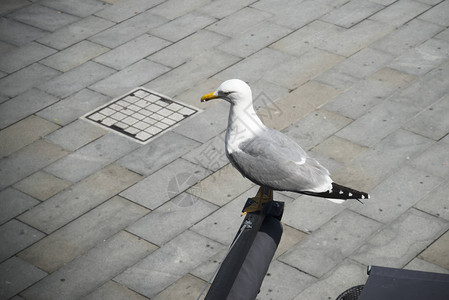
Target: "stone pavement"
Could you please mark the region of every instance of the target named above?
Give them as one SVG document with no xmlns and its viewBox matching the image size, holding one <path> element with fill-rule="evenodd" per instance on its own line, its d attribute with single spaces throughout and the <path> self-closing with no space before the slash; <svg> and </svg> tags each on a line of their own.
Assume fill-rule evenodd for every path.
<svg viewBox="0 0 449 300">
<path fill-rule="evenodd" d="M 330 169 L 336 182 L 369 192 L 372 197 L 363 204 L 351 200 L 340 206 L 325 200 L 291 193 L 275 193 L 275 200 L 286 201 L 283 238 L 257 299 L 335 299 L 343 290 L 365 282 L 367 264 L 449 273 L 449 134 L 449 1 L 431 0 L 303 0 L 289 1 L 153 0 L 1 0 L 0 9 L 0 299 L 195 299 L 224 255 L 241 221 L 240 211 L 246 199 L 258 189 L 230 166 L 224 154 L 224 133 L 227 123 L 228 105 L 220 100 L 200 104 L 199 97 L 214 90 L 225 79 L 240 78 L 251 84 L 259 114 L 267 125 L 284 131 Z M 144 145 L 88 121 L 80 117 L 141 85 L 202 110 Z"/>
</svg>

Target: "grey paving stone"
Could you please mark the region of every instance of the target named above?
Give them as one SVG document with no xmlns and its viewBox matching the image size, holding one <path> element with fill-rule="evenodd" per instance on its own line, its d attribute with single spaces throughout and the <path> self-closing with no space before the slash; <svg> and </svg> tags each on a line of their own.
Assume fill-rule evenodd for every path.
<svg viewBox="0 0 449 300">
<path fill-rule="evenodd" d="M 27 117 L 48 106 L 58 101 L 58 99 L 42 91 L 34 88 L 10 100 L 0 104 L 0 128 L 4 128 L 22 119 Z"/>
<path fill-rule="evenodd" d="M 0 297 L 3 299 L 9 299 L 24 289 L 38 281 L 46 276 L 48 274 L 26 262 L 16 257 L 13 257 L 0 264 Z"/>
<path fill-rule="evenodd" d="M 415 258 L 405 266 L 404 269 L 414 270 L 418 271 L 429 272 L 445 274 L 449 274 L 449 270 L 419 258 Z"/>
<path fill-rule="evenodd" d="M 15 188 L 39 200 L 44 201 L 70 186 L 70 183 L 66 181 L 44 172 L 38 171 L 14 185 L 14 189 Z"/>
<path fill-rule="evenodd" d="M 215 104 L 205 111 L 194 117 L 185 121 L 173 130 L 176 132 L 190 138 L 203 143 L 207 141 L 216 136 L 222 132 L 227 128 L 228 117 L 230 106 L 227 102 L 218 100 Z M 210 92 L 204 91 L 205 94 Z"/>
<path fill-rule="evenodd" d="M 427 40 L 442 30 L 441 26 L 418 19 L 414 19 L 403 25 L 383 38 L 373 43 L 370 47 L 398 56 Z"/>
<path fill-rule="evenodd" d="M 180 3 L 175 0 L 168 0 L 152 9 L 151 10 L 152 13 L 165 17 L 172 20 L 176 18 L 186 14 L 205 4 L 211 2 L 207 0 L 192 0 L 184 1 Z"/>
<path fill-rule="evenodd" d="M 252 6 L 275 15 L 270 20 L 277 24 L 289 27 L 293 29 L 298 29 L 328 13 L 332 9 L 328 5 L 313 1 L 306 0 L 301 2 L 293 1 L 289 1 L 280 5 L 274 2 L 264 1 L 254 4 Z"/>
<path fill-rule="evenodd" d="M 249 7 L 245 7 L 237 12 L 224 18 L 208 27 L 207 29 L 213 31 L 217 33 L 231 37 L 235 37 L 239 36 L 242 32 L 242 28 L 247 29 L 254 26 L 271 17 L 271 14 Z"/>
<path fill-rule="evenodd" d="M 227 16 L 239 11 L 253 2 L 252 0 L 248 0 L 242 1 L 231 0 L 231 1 L 222 2 L 218 1 L 213 1 L 198 8 L 195 10 L 201 12 L 214 17 L 218 19 L 222 19 Z"/>
<path fill-rule="evenodd" d="M 189 274 L 187 274 L 178 280 L 173 284 L 154 297 L 152 297 L 152 300 L 175 299 L 197 299 L 201 293 L 206 284 L 204 281 Z M 204 299 L 207 292 L 207 288 L 206 290 L 200 299 Z"/>
<path fill-rule="evenodd" d="M 299 144 L 303 149 L 308 150 L 317 145 L 344 127 L 351 123 L 351 120 L 338 114 L 333 113 L 325 110 L 318 110 L 308 114 L 303 118 L 293 124 L 288 128 L 284 132 Z"/>
<path fill-rule="evenodd" d="M 431 244 L 435 238 L 441 235 L 448 227 L 448 223 L 425 213 L 414 209 L 410 209 L 393 222 L 389 226 L 385 227 L 360 248 L 351 258 L 356 260 L 365 264 L 380 265 L 387 265 L 391 267 L 401 268 L 405 265 L 419 253 Z"/>
<path fill-rule="evenodd" d="M 339 137 L 347 139 L 355 143 L 366 146 L 372 146 L 394 131 L 398 129 L 407 121 L 419 113 L 419 111 L 416 107 L 396 103 L 388 100 L 378 104 L 367 112 L 362 116 L 335 134 Z"/>
<path fill-rule="evenodd" d="M 438 34 L 434 36 L 434 38 L 441 39 L 447 41 L 449 41 L 449 28 L 447 29 L 442 31 Z"/>
<path fill-rule="evenodd" d="M 316 41 L 316 47 L 347 57 L 357 52 L 394 30 L 394 27 L 390 25 L 368 19 L 367 19 L 346 30 L 330 36 L 328 39 Z"/>
<path fill-rule="evenodd" d="M 105 46 L 110 48 L 114 48 L 143 34 L 147 32 L 151 29 L 167 22 L 168 20 L 162 16 L 151 13 L 151 10 L 143 13 L 139 14 L 93 36 L 89 40 L 94 42 Z"/>
<path fill-rule="evenodd" d="M 56 131 L 46 136 L 46 139 L 50 141 L 55 144 L 59 145 L 65 149 L 72 151 L 74 151 L 78 149 L 108 133 L 108 131 L 100 127 L 83 120 L 76 120 L 68 125 L 63 127 Z"/>
<path fill-rule="evenodd" d="M 2 144 L 0 144 L 0 157 L 5 157 L 27 145 L 28 145 L 37 140 L 42 136 L 44 136 L 58 129 L 60 127 L 53 123 L 47 121 L 36 116 L 33 115 L 0 131 L 0 140 L 2 140 Z"/>
<path fill-rule="evenodd" d="M 190 35 L 207 26 L 212 23 L 216 22 L 218 20 L 212 17 L 196 12 L 192 12 L 182 16 L 172 21 L 150 30 L 149 32 L 154 35 L 169 41 L 175 42 Z"/>
<path fill-rule="evenodd" d="M 348 89 L 361 79 L 357 78 L 343 72 L 338 71 L 336 67 L 333 67 L 316 77 L 314 80 L 344 91 Z"/>
<path fill-rule="evenodd" d="M 447 15 L 449 11 L 449 5 L 446 1 L 442 1 L 437 5 L 436 5 L 423 14 L 419 16 L 419 19 L 421 19 L 434 23 L 444 26 L 449 26 L 449 20 L 447 19 Z"/>
<path fill-rule="evenodd" d="M 319 162 L 328 169 L 331 174 L 331 178 L 333 173 L 343 167 L 345 164 L 342 163 L 338 161 L 324 155 L 312 152 L 313 151 L 309 151 L 310 156 L 314 157 Z"/>
<path fill-rule="evenodd" d="M 397 89 L 387 82 L 370 79 L 366 79 L 358 82 L 348 90 L 333 99 L 330 102 L 323 106 L 324 109 L 338 113 L 349 118 L 356 119 L 361 117 L 369 110 L 385 100 L 387 98 Z"/>
<path fill-rule="evenodd" d="M 40 203 L 39 201 L 15 189 L 11 188 L 7 188 L 0 192 L 0 224 L 2 224 L 14 217 L 27 210 Z"/>
<path fill-rule="evenodd" d="M 190 272 L 192 275 L 197 277 L 205 281 L 209 281 L 212 276 L 219 266 L 224 259 L 228 251 L 226 248 L 212 256 L 208 259 L 203 261 L 200 265 Z"/>
<path fill-rule="evenodd" d="M 210 203 L 185 192 L 180 194 L 171 200 L 150 213 L 126 229 L 128 231 L 156 245 L 161 246 L 168 242 L 179 234 L 183 232 L 202 219 L 217 209 L 218 207 Z"/>
<path fill-rule="evenodd" d="M 89 61 L 81 65 L 39 86 L 39 88 L 52 95 L 62 98 L 64 98 L 87 87 L 92 84 L 99 81 L 104 78 L 109 76 L 116 71 L 112 69 L 94 62 Z"/>
<path fill-rule="evenodd" d="M 321 40 L 327 40 L 331 36 L 336 34 L 340 34 L 343 30 L 342 28 L 335 25 L 316 20 L 297 30 L 276 42 L 269 47 L 286 53 L 292 55 L 299 56 L 313 49 L 319 44 Z"/>
<path fill-rule="evenodd" d="M 195 184 L 200 180 L 210 174 L 211 172 L 201 167 L 202 166 L 195 165 L 183 159 L 177 159 L 172 163 L 157 171 L 121 193 L 119 194 L 128 199 L 151 209 L 155 209 L 166 202 L 184 191 Z M 184 179 L 179 181 L 178 179 Z"/>
<path fill-rule="evenodd" d="M 304 273 L 294 268 L 276 260 L 271 263 L 263 282 L 258 295 L 257 294 L 257 299 L 264 300 L 274 299 L 283 300 L 291 299 L 306 288 L 308 286 L 312 284 L 317 280 L 314 277 Z"/>
<path fill-rule="evenodd" d="M 122 285 L 111 280 L 107 282 L 94 291 L 81 299 L 88 300 L 100 300 L 104 299 L 117 300 L 129 299 L 130 300 L 144 300 L 149 299 L 129 289 Z"/>
<path fill-rule="evenodd" d="M 38 116 L 61 125 L 66 125 L 74 121 L 90 111 L 103 105 L 112 99 L 89 89 L 82 89 L 82 90 L 63 100 L 56 103 L 37 113 Z"/>
<path fill-rule="evenodd" d="M 266 48 L 242 60 L 221 72 L 213 76 L 223 81 L 236 77 L 236 73 L 240 79 L 250 83 L 254 82 L 263 78 L 263 76 L 267 70 L 270 70 L 279 65 L 291 61 L 292 57 L 282 52 L 267 48 Z"/>
<path fill-rule="evenodd" d="M 329 101 L 341 92 L 331 87 L 312 81 L 311 81 L 301 86 L 272 103 L 262 108 L 257 111 L 258 115 L 266 126 L 279 130 L 283 130 L 316 109 Z"/>
<path fill-rule="evenodd" d="M 375 187 L 370 193 L 371 199 L 364 201 L 364 205 L 357 205 L 358 203 L 351 204 L 350 209 L 385 224 L 392 222 L 438 186 L 442 181 L 442 179 L 411 167 L 405 166 Z"/>
<path fill-rule="evenodd" d="M 298 58 L 292 58 L 288 60 L 264 74 L 263 78 L 268 81 L 278 84 L 292 90 L 302 85 L 343 60 L 344 58 L 341 56 L 318 49 L 313 49 Z"/>
<path fill-rule="evenodd" d="M 39 60 L 55 53 L 57 51 L 55 50 L 35 42 L 32 42 L 28 44 L 6 54 L 1 56 L 0 61 L 0 70 L 10 73 L 14 72 L 35 62 L 39 61 Z"/>
<path fill-rule="evenodd" d="M 188 190 L 187 192 L 220 206 L 224 205 L 242 193 L 249 189 L 254 185 L 251 181 L 244 178 L 231 164 L 227 164 L 226 166 L 202 180 Z"/>
<path fill-rule="evenodd" d="M 148 210 L 117 196 L 100 205 L 64 227 L 41 240 L 18 254 L 19 257 L 50 273 L 54 272 L 97 245 L 103 243 L 111 237 L 149 212 Z M 126 254 L 120 260 L 127 260 Z M 123 247 L 131 250 L 134 247 Z"/>
<path fill-rule="evenodd" d="M 10 12 L 18 9 L 22 7 L 26 6 L 30 4 L 30 2 L 26 0 L 6 0 L 2 2 L 2 6 L 0 9 L 0 15 L 5 15 Z"/>
<path fill-rule="evenodd" d="M 413 75 L 423 75 L 437 67 L 449 58 L 449 42 L 436 39 L 431 39 L 426 42 L 400 56 L 388 65 L 392 68 Z"/>
<path fill-rule="evenodd" d="M 0 160 L 0 190 L 24 178 L 57 160 L 68 153 L 58 146 L 49 143 L 42 140 L 39 140 L 31 144 L 12 154 L 7 158 Z"/>
<path fill-rule="evenodd" d="M 143 146 L 127 155 L 117 161 L 117 164 L 127 168 L 128 169 L 143 175 L 149 175 L 170 163 L 195 147 L 199 146 L 200 144 L 182 135 L 172 132 L 167 132 L 144 146 Z"/>
<path fill-rule="evenodd" d="M 403 73 L 393 69 L 386 67 L 384 67 L 376 72 L 376 73 L 373 74 L 368 78 L 372 79 L 387 83 L 400 90 L 405 88 L 408 86 L 417 79 L 417 77 L 409 74 Z"/>
<path fill-rule="evenodd" d="M 419 258 L 424 259 L 424 260 L 446 269 L 449 269 L 449 258 L 445 255 L 449 242 L 449 234 L 447 231 L 419 255 Z"/>
<path fill-rule="evenodd" d="M 392 98 L 392 100 L 405 103 L 409 105 L 413 105 L 423 109 L 429 106 L 443 97 L 449 92 L 448 77 L 449 79 L 449 63 L 444 63 L 444 64 L 421 77 L 399 93 L 396 97 Z"/>
<path fill-rule="evenodd" d="M 323 155 L 340 162 L 349 162 L 357 156 L 369 148 L 351 142 L 345 139 L 340 138 L 334 135 L 333 135 L 312 149 L 312 155 L 316 154 Z"/>
<path fill-rule="evenodd" d="M 225 131 L 205 143 L 199 147 L 191 151 L 182 157 L 186 159 L 186 160 L 199 165 L 207 169 L 212 171 L 216 171 L 220 169 L 230 162 L 229 161 L 225 152 Z"/>
<path fill-rule="evenodd" d="M 444 143 L 449 144 L 449 135 L 446 135 L 445 137 L 441 139 L 441 142 Z"/>
<path fill-rule="evenodd" d="M 193 226 L 191 230 L 225 245 L 230 245 L 235 237 L 238 230 L 244 218 L 241 216 L 241 212 L 245 203 L 249 197 L 253 197 L 257 194 L 258 187 L 253 187 L 225 205 L 220 209 L 211 214 L 207 217 Z"/>
<path fill-rule="evenodd" d="M 50 275 L 20 294 L 27 298 L 38 299 L 74 299 L 87 294 L 94 290 L 97 286 L 112 278 L 128 267 L 129 267 L 155 250 L 155 246 L 128 233 L 121 231 L 89 251 Z M 107 264 L 102 263 L 107 260 Z"/>
<path fill-rule="evenodd" d="M 246 57 L 258 51 L 290 33 L 293 30 L 270 22 L 262 22 L 249 28 L 239 34 L 232 39 L 219 46 L 221 50 L 240 57 Z"/>
<path fill-rule="evenodd" d="M 25 45 L 46 35 L 48 32 L 28 25 L 17 22 L 11 19 L 2 17 L 0 23 L 0 36 L 2 36 L 2 41 L 9 43 L 16 46 L 21 46 Z"/>
<path fill-rule="evenodd" d="M 439 140 L 445 136 L 449 131 L 449 121 L 447 117 L 449 110 L 449 96 L 446 96 L 423 111 L 418 115 L 414 118 L 406 123 L 404 127 L 409 130 L 420 134 L 435 140 Z"/>
<path fill-rule="evenodd" d="M 216 242 L 190 231 L 186 231 L 175 238 L 142 260 L 138 263 L 114 278 L 114 280 L 143 295 L 151 298 L 192 270 L 202 262 L 223 249 L 223 246 Z"/>
<path fill-rule="evenodd" d="M 152 54 L 171 44 L 167 41 L 147 34 L 145 34 L 124 44 L 96 58 L 95 61 L 110 67 L 120 70 Z"/>
<path fill-rule="evenodd" d="M 163 93 L 169 96 L 173 97 L 181 93 L 195 85 L 203 81 L 203 80 L 232 65 L 239 60 L 239 58 L 223 52 L 219 50 L 213 50 L 203 55 L 196 57 L 192 60 L 166 73 L 145 85 L 145 87 L 158 91 L 164 91 Z M 173 82 L 177 82 L 174 86 Z"/>
<path fill-rule="evenodd" d="M 384 8 L 384 6 L 380 4 L 376 3 L 363 1 L 359 0 L 354 0 L 356 1 L 351 1 L 340 7 L 331 11 L 330 13 L 321 18 L 321 20 L 343 27 L 348 28 L 360 22 L 375 13 Z"/>
<path fill-rule="evenodd" d="M 33 209 L 21 215 L 19 219 L 26 223 L 47 233 L 53 232 L 65 224 L 73 220 L 97 206 L 116 194 L 137 182 L 142 177 L 118 166 L 112 165 L 87 178 L 79 183 L 74 185 L 37 206 Z M 76 198 L 76 202 L 72 201 Z"/>
<path fill-rule="evenodd" d="M 96 12 L 107 7 L 107 3 L 105 1 L 97 0 L 82 0 L 75 3 L 71 1 L 48 0 L 44 0 L 40 2 L 40 3 L 48 7 L 51 7 L 57 10 L 81 17 L 87 17 Z"/>
<path fill-rule="evenodd" d="M 94 14 L 100 17 L 114 22 L 119 23 L 127 19 L 143 12 L 163 2 L 162 0 L 152 1 L 136 0 L 124 1 L 126 2 L 119 1 L 108 7 Z"/>
<path fill-rule="evenodd" d="M 216 101 L 200 102 L 198 99 L 198 95 L 203 95 L 204 92 L 211 91 L 215 90 L 222 82 L 222 81 L 215 78 L 209 78 L 197 84 L 183 92 L 173 97 L 173 100 L 178 101 L 182 103 L 187 104 L 200 110 L 206 110 L 215 105 L 220 101 Z"/>
<path fill-rule="evenodd" d="M 321 277 L 354 252 L 359 247 L 363 244 L 368 237 L 381 227 L 381 224 L 371 219 L 362 216 L 350 211 L 346 210 L 335 217 L 311 235 L 292 248 L 287 253 L 282 255 L 279 260 L 307 273 L 317 277 Z"/>
<path fill-rule="evenodd" d="M 370 48 L 365 48 L 335 66 L 336 70 L 345 74 L 348 74 L 354 77 L 359 78 L 365 78 L 376 72 L 394 59 L 392 55 L 381 51 Z"/>
<path fill-rule="evenodd" d="M 292 247 L 307 237 L 307 234 L 285 224 L 282 224 L 283 230 L 283 234 L 281 238 L 281 241 L 274 255 L 273 259 L 277 259 L 278 257 L 286 252 Z M 275 195 L 276 199 L 279 199 L 283 201 L 288 205 L 289 204 L 282 199 L 288 198 L 280 193 Z M 282 197 L 279 196 L 282 195 Z"/>
<path fill-rule="evenodd" d="M 411 161 L 411 165 L 415 167 L 442 178 L 448 178 L 449 172 L 449 163 L 448 165 L 449 158 L 449 154 L 447 150 L 447 143 L 439 142 L 434 144 L 420 155 Z"/>
<path fill-rule="evenodd" d="M 116 23 L 93 16 L 88 17 L 60 29 L 51 34 L 44 36 L 37 41 L 48 46 L 56 49 L 61 50 L 81 41 L 85 39 L 114 25 Z"/>
<path fill-rule="evenodd" d="M 399 26 L 409 21 L 419 15 L 431 7 L 420 2 L 401 0 L 396 2 L 382 10 L 370 17 L 370 19 L 374 20 L 388 24 L 392 26 Z"/>
<path fill-rule="evenodd" d="M 35 63 L 18 71 L 8 76 L 4 77 L 0 80 L 0 94 L 10 97 L 14 97 L 24 92 L 25 92 L 38 85 L 52 79 L 60 74 L 60 72 L 51 68 L 42 65 L 38 63 Z"/>
<path fill-rule="evenodd" d="M 201 30 L 165 48 L 150 56 L 149 59 L 153 61 L 173 68 L 193 59 L 197 56 L 199 56 L 211 51 L 211 49 L 221 44 L 230 38 L 207 30 Z"/>
<path fill-rule="evenodd" d="M 257 113 L 261 108 L 266 107 L 270 104 L 289 93 L 290 91 L 286 88 L 276 84 L 269 82 L 265 80 L 261 79 L 251 84 L 251 86 L 253 97 L 253 105 Z"/>
<path fill-rule="evenodd" d="M 293 300 L 310 299 L 333 299 L 338 295 L 350 288 L 354 286 L 365 284 L 367 279 L 367 273 L 366 275 L 367 266 L 362 265 L 349 259 L 346 259 L 340 264 L 326 275 L 314 284 L 310 285 Z"/>
<path fill-rule="evenodd" d="M 420 0 L 419 2 L 431 5 L 435 5 L 441 2 L 440 0 Z"/>
<path fill-rule="evenodd" d="M 423 137 L 404 130 L 397 130 L 375 145 L 355 158 L 352 162 L 347 165 L 333 174 L 333 179 L 338 182 L 344 185 L 348 185 L 354 188 L 359 188 L 363 190 L 369 191 L 385 179 L 389 175 L 398 170 L 401 165 L 410 160 L 431 146 L 433 141 Z"/>
<path fill-rule="evenodd" d="M 45 237 L 43 233 L 14 219 L 0 226 L 0 261 L 3 261 L 14 255 L 14 254 L 23 249 Z"/>
<path fill-rule="evenodd" d="M 288 209 L 284 210 L 283 220 L 286 224 L 304 232 L 314 232 L 334 217 L 342 212 L 346 208 L 345 205 L 337 204 L 327 200 L 308 196 L 301 196 L 287 205 Z"/>
<path fill-rule="evenodd" d="M 47 7 L 43 6 L 39 4 L 32 4 L 16 11 L 8 16 L 16 20 L 29 25 L 48 31 L 54 31 L 71 23 L 75 22 L 79 20 L 79 18 L 69 14 L 63 13 Z"/>
<path fill-rule="evenodd" d="M 438 217 L 445 219 L 449 221 L 449 205 L 447 205 L 447 194 L 449 191 L 449 185 L 447 181 L 445 181 L 437 187 L 416 204 L 415 205 L 416 208 L 429 213 Z"/>
<path fill-rule="evenodd" d="M 93 58 L 105 52 L 109 51 L 109 49 L 100 45 L 84 40 L 57 53 L 40 61 L 43 64 L 51 67 L 63 72 L 66 72 L 73 68 L 83 64 Z"/>
<path fill-rule="evenodd" d="M 61 178 L 72 182 L 76 182 L 97 171 L 135 149 L 140 145 L 124 137 L 111 133 L 110 133 L 85 146 L 61 160 L 47 167 L 46 171 L 55 175 Z"/>
<path fill-rule="evenodd" d="M 90 86 L 90 88 L 101 93 L 114 97 L 118 97 L 143 84 L 154 79 L 164 73 L 170 70 L 168 67 L 143 59 L 128 67 Z M 164 90 L 157 90 L 161 93 L 166 94 Z"/>
<path fill-rule="evenodd" d="M 13 50 L 15 50 L 19 49 L 19 47 L 15 46 L 4 41 L 0 41 L 0 54 L 5 55 L 9 53 L 9 52 L 13 52 Z"/>
</svg>

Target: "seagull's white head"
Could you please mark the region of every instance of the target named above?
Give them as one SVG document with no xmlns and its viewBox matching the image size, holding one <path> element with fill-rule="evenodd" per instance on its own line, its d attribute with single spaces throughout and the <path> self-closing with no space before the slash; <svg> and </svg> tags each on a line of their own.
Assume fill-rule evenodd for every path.
<svg viewBox="0 0 449 300">
<path fill-rule="evenodd" d="M 220 98 L 229 102 L 233 105 L 238 104 L 252 104 L 252 95 L 250 87 L 244 81 L 237 79 L 231 79 L 222 83 L 215 92 L 205 95 L 201 98 L 201 102 L 203 102 L 218 98 Z"/>
</svg>

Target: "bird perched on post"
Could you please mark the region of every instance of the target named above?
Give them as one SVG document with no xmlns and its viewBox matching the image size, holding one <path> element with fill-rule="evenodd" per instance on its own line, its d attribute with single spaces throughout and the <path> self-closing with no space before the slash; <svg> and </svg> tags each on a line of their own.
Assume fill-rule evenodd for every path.
<svg viewBox="0 0 449 300">
<path fill-rule="evenodd" d="M 265 126 L 257 115 L 253 107 L 251 89 L 246 83 L 238 79 L 231 79 L 222 83 L 215 92 L 205 95 L 201 98 L 202 102 L 220 98 L 231 104 L 225 141 L 226 154 L 231 163 L 242 175 L 261 187 L 253 200 L 253 205 L 246 208 L 244 212 L 252 212 L 260 210 L 263 204 L 272 200 L 272 190 L 296 192 L 313 196 L 325 198 L 331 201 L 340 203 L 348 199 L 362 199 L 369 198 L 368 194 L 334 183 L 331 178 L 329 171 L 316 160 L 308 155 L 299 145 L 283 133 Z"/>
</svg>

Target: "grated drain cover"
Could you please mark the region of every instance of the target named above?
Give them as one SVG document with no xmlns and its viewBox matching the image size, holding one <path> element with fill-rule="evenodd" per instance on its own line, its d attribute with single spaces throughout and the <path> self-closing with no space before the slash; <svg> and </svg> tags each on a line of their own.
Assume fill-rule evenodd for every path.
<svg viewBox="0 0 449 300">
<path fill-rule="evenodd" d="M 83 117 L 89 120 L 134 139 L 142 143 L 146 143 L 153 137 L 177 124 L 188 117 L 193 115 L 199 111 L 185 104 L 173 101 L 167 97 L 140 87 L 119 98 L 114 100 L 92 112 L 90 112 Z"/>
</svg>

